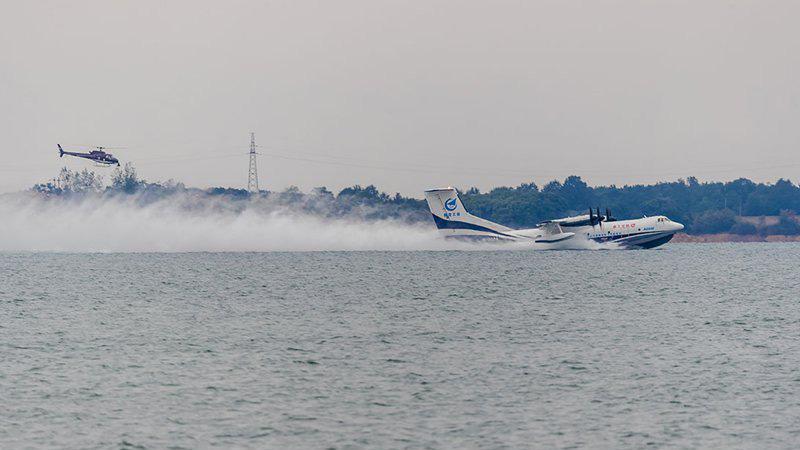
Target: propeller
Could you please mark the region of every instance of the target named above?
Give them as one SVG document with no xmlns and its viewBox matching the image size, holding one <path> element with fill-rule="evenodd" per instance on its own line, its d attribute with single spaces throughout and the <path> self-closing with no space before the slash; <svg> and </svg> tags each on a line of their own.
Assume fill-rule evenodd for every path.
<svg viewBox="0 0 800 450">
<path fill-rule="evenodd" d="M 589 210 L 589 218 L 590 224 L 594 227 L 599 224 L 602 228 L 604 222 L 611 221 L 616 220 L 612 218 L 610 209 L 606 208 L 605 212 L 605 216 L 602 215 L 599 207 L 596 208 L 596 210 L 590 207 Z"/>
</svg>

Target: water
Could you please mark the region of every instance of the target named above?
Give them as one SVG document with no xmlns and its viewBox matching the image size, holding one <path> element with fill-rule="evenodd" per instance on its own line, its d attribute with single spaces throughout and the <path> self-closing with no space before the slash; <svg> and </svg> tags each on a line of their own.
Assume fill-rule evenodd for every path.
<svg viewBox="0 0 800 450">
<path fill-rule="evenodd" d="M 800 439 L 800 318 L 797 244 L 672 244 L 654 251 L 524 251 L 99 254 L 0 253 L 0 404 L 0 448 L 609 448 L 794 448 Z"/>
</svg>

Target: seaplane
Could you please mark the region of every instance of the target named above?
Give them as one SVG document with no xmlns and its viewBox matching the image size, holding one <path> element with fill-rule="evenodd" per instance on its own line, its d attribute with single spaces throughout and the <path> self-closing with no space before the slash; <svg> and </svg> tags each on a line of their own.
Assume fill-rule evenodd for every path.
<svg viewBox="0 0 800 450">
<path fill-rule="evenodd" d="M 675 233 L 682 230 L 684 226 L 664 216 L 654 216 L 637 219 L 619 220 L 613 217 L 607 208 L 605 215 L 601 215 L 598 207 L 596 212 L 590 208 L 587 214 L 545 221 L 530 229 L 513 229 L 470 214 L 464 207 L 455 188 L 450 187 L 441 189 L 433 189 L 425 191 L 425 197 L 434 221 L 441 235 L 448 238 L 477 239 L 489 239 L 512 242 L 529 242 L 546 245 L 553 248 L 570 248 L 568 242 L 583 239 L 600 243 L 613 243 L 622 248 L 645 249 L 657 247 L 670 241 Z"/>
</svg>

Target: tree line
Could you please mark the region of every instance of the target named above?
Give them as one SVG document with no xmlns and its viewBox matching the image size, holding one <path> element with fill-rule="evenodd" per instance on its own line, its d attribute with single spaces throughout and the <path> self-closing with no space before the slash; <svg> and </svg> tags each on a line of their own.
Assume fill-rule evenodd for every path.
<svg viewBox="0 0 800 450">
<path fill-rule="evenodd" d="M 541 187 L 532 182 L 513 187 L 497 187 L 485 193 L 474 187 L 459 192 L 465 206 L 471 213 L 513 228 L 532 227 L 545 220 L 579 214 L 588 214 L 589 208 L 600 208 L 604 215 L 607 208 L 616 218 L 635 218 L 647 215 L 665 215 L 678 222 L 685 224 L 689 233 L 786 234 L 800 234 L 796 212 L 800 210 L 800 187 L 787 180 L 781 179 L 774 183 L 759 183 L 743 178 L 727 182 L 700 182 L 694 177 L 649 185 L 604 186 L 590 187 L 578 176 L 569 176 L 562 182 L 553 180 Z M 335 216 L 353 215 L 368 219 L 398 219 L 410 222 L 430 222 L 430 215 L 424 200 L 398 194 L 390 195 L 373 186 L 351 186 L 334 193 L 321 186 L 306 194 L 294 186 L 280 192 L 263 191 L 254 195 L 243 189 L 219 187 L 201 190 L 171 181 L 163 183 L 149 183 L 139 178 L 133 166 L 129 163 L 113 172 L 110 186 L 103 186 L 102 177 L 90 171 L 75 172 L 64 168 L 54 182 L 35 185 L 33 189 L 44 194 L 63 196 L 78 196 L 90 194 L 117 195 L 137 194 L 137 201 L 155 201 L 179 192 L 234 201 L 250 201 L 255 198 L 273 206 L 298 209 L 304 212 Z M 765 225 L 741 219 L 745 216 L 774 216 L 778 218 Z"/>
<path fill-rule="evenodd" d="M 727 182 L 700 182 L 694 177 L 649 185 L 604 186 L 590 187 L 578 176 L 569 176 L 563 182 L 551 181 L 540 188 L 534 183 L 522 184 L 516 187 L 499 187 L 483 194 L 474 187 L 463 192 L 462 201 L 470 212 L 512 227 L 527 227 L 549 218 L 588 213 L 588 208 L 601 208 L 602 214 L 608 208 L 616 218 L 635 218 L 644 216 L 664 215 L 687 226 L 687 232 L 698 234 L 731 232 L 741 234 L 800 234 L 800 226 L 797 222 L 796 212 L 800 210 L 800 188 L 788 180 L 780 179 L 775 184 L 759 183 L 743 178 Z M 779 216 L 779 224 L 759 228 L 751 223 L 736 219 L 742 216 Z"/>
</svg>

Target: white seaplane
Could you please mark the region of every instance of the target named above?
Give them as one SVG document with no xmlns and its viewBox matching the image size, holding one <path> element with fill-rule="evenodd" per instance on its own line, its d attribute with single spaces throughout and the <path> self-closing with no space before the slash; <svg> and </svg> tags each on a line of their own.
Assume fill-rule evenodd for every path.
<svg viewBox="0 0 800 450">
<path fill-rule="evenodd" d="M 616 220 L 607 209 L 605 216 L 601 215 L 598 207 L 596 214 L 589 208 L 589 214 L 545 221 L 530 229 L 512 229 L 475 216 L 467 212 L 454 188 L 425 190 L 426 200 L 440 234 L 446 237 L 477 239 L 495 239 L 508 241 L 529 242 L 544 244 L 555 244 L 574 239 L 584 239 L 601 243 L 612 242 L 622 247 L 631 248 L 653 248 L 664 244 L 671 240 L 674 234 L 684 228 L 682 224 L 675 222 L 664 216 L 656 216 L 627 220 Z"/>
</svg>

